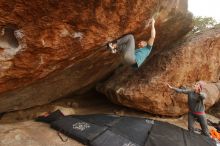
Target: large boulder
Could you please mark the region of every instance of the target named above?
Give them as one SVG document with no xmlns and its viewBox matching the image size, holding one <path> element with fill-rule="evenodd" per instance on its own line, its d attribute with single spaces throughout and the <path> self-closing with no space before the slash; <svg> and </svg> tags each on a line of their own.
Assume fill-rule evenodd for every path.
<svg viewBox="0 0 220 146">
<path fill-rule="evenodd" d="M 123 67 L 116 72 L 111 78 L 104 83 L 97 86 L 98 91 L 103 93 L 112 101 L 116 103 L 155 114 L 173 116 L 182 115 L 188 111 L 187 104 L 187 96 L 170 91 L 166 85 L 167 82 L 178 87 L 183 86 L 192 86 L 197 80 L 201 80 L 219 82 L 220 72 L 220 28 L 215 28 L 193 35 L 189 36 L 181 40 L 169 49 L 158 54 L 152 58 L 138 70 L 136 71 L 130 68 L 125 68 Z M 204 90 L 208 95 L 207 104 L 207 109 L 219 100 L 219 91 L 220 93 L 219 83 L 207 83 Z"/>
<path fill-rule="evenodd" d="M 96 82 L 108 76 L 121 62 L 119 55 L 111 55 L 103 46 L 108 42 L 120 37 L 125 34 L 133 33 L 137 40 L 149 38 L 150 27 L 148 26 L 144 29 L 153 15 L 156 19 L 157 39 L 153 54 L 155 54 L 164 48 L 168 48 L 168 45 L 186 34 L 192 27 L 192 18 L 187 9 L 187 0 L 141 0 L 135 1 L 119 0 L 115 1 L 109 0 L 92 0 L 88 1 L 78 0 L 64 0 L 60 1 L 56 0 L 36 0 L 32 1 L 10 0 L 0 0 L 0 26 L 2 29 L 0 39 L 0 112 L 13 111 L 47 103 L 77 91 L 87 89 L 94 86 Z"/>
<path fill-rule="evenodd" d="M 210 109 L 208 112 L 213 115 L 217 117 L 218 118 L 220 118 L 220 101 L 219 101 L 211 108 Z M 216 83 L 218 89 L 220 90 L 220 82 L 218 83 Z M 219 93 L 219 98 L 220 96 L 220 91 Z"/>
</svg>

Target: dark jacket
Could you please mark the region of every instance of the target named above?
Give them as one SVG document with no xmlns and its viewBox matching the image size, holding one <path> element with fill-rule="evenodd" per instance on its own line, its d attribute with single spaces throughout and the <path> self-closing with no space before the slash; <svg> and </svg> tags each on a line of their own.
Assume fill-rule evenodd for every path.
<svg viewBox="0 0 220 146">
<path fill-rule="evenodd" d="M 205 107 L 203 101 L 206 97 L 206 94 L 202 92 L 198 93 L 195 93 L 195 91 L 191 89 L 185 89 L 173 88 L 176 92 L 181 93 L 187 94 L 188 96 L 188 104 L 190 112 L 194 113 L 201 112 L 205 112 Z"/>
</svg>

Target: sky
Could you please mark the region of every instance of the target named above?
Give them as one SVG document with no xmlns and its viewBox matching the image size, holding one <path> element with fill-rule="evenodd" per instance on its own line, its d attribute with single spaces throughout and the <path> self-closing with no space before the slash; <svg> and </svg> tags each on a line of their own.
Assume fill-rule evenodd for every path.
<svg viewBox="0 0 220 146">
<path fill-rule="evenodd" d="M 213 17 L 218 22 L 220 22 L 220 0 L 188 0 L 188 10 L 193 13 L 194 16 L 202 16 Z"/>
</svg>

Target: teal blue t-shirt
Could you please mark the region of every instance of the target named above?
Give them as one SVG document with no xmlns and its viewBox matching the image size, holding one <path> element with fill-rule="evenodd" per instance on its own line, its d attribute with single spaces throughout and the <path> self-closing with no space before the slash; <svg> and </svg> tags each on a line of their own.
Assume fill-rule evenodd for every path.
<svg viewBox="0 0 220 146">
<path fill-rule="evenodd" d="M 140 67 L 141 65 L 149 55 L 152 49 L 152 46 L 148 45 L 142 48 L 136 49 L 135 52 L 135 59 L 137 63 L 137 66 Z"/>
</svg>

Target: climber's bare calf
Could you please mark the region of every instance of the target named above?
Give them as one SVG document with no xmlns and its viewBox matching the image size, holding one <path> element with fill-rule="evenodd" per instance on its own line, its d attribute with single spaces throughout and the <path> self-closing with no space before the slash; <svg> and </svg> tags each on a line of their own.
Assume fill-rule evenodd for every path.
<svg viewBox="0 0 220 146">
<path fill-rule="evenodd" d="M 147 41 L 140 41 L 138 45 L 139 48 L 135 50 L 135 41 L 134 36 L 130 34 L 118 39 L 116 43 L 110 43 L 108 44 L 110 49 L 111 49 L 112 53 L 116 53 L 117 51 L 121 51 L 123 56 L 123 60 L 125 64 L 132 65 L 138 67 L 140 67 L 149 55 L 152 49 L 152 48 L 156 34 L 155 25 L 154 27 L 155 21 L 153 18 L 151 21 L 151 36 L 149 40 Z"/>
</svg>

